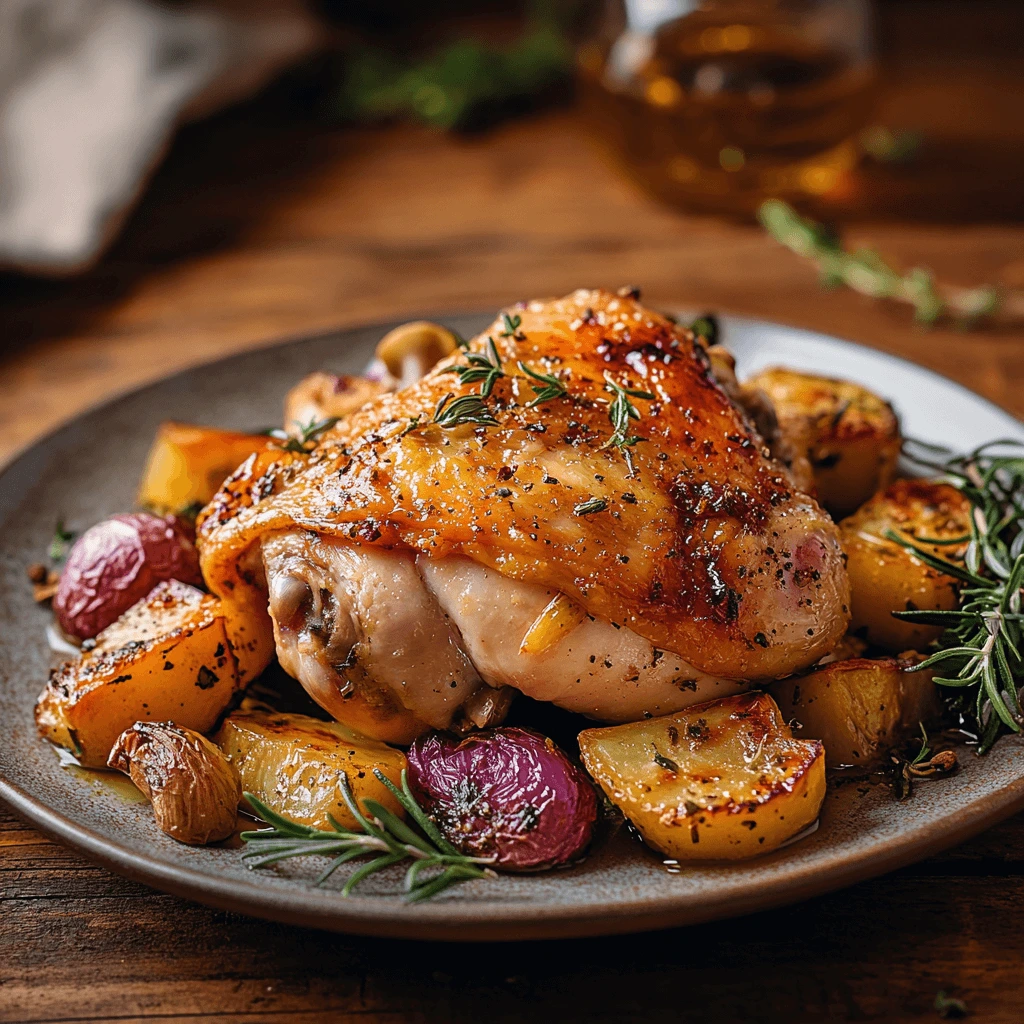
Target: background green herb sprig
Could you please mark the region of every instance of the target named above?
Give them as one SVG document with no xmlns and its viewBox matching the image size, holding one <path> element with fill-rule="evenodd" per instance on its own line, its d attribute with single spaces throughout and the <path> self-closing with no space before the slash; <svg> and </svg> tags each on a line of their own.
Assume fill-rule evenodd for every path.
<svg viewBox="0 0 1024 1024">
<path fill-rule="evenodd" d="M 845 250 L 836 232 L 812 220 L 802 217 L 790 206 L 781 200 L 771 199 L 761 205 L 758 216 L 762 225 L 773 238 L 795 253 L 812 261 L 817 265 L 823 286 L 831 288 L 844 286 L 872 298 L 895 300 L 912 305 L 917 321 L 928 326 L 947 316 L 967 328 L 990 317 L 1015 322 L 1024 321 L 1024 295 L 1014 292 L 1003 292 L 991 285 L 969 288 L 938 284 L 929 270 L 918 267 L 901 273 L 890 266 L 873 249 Z"/>
</svg>

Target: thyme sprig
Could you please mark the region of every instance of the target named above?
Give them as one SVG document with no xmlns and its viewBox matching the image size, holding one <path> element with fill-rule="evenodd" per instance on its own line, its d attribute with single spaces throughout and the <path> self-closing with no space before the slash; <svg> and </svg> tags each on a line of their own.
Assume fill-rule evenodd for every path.
<svg viewBox="0 0 1024 1024">
<path fill-rule="evenodd" d="M 250 868 L 260 868 L 292 857 L 313 855 L 330 856 L 331 861 L 313 884 L 320 886 L 342 865 L 367 855 L 373 858 L 356 869 L 346 881 L 341 893 L 348 896 L 367 876 L 395 864 L 410 861 L 403 885 L 406 901 L 416 902 L 431 898 L 453 885 L 467 880 L 496 877 L 487 865 L 494 860 L 463 855 L 443 836 L 412 794 L 403 769 L 400 789 L 377 768 L 373 774 L 394 796 L 416 826 L 412 827 L 373 798 L 362 800 L 369 817 L 359 807 L 343 772 L 339 783 L 342 795 L 361 831 L 344 828 L 329 816 L 332 831 L 321 830 L 295 822 L 275 812 L 250 793 L 244 795 L 255 812 L 272 828 L 243 832 L 240 837 L 249 845 L 241 855 Z"/>
<path fill-rule="evenodd" d="M 486 353 L 466 352 L 466 365 L 453 366 L 450 371 L 458 375 L 460 384 L 466 385 L 482 381 L 480 393 L 483 398 L 489 398 L 497 380 L 505 375 L 502 363 L 493 338 L 487 337 Z"/>
<path fill-rule="evenodd" d="M 656 397 L 653 393 L 638 389 L 628 388 L 616 382 L 609 372 L 605 371 L 604 378 L 606 382 L 605 389 L 615 396 L 609 407 L 609 416 L 613 429 L 613 434 L 601 448 L 616 447 L 622 452 L 629 469 L 629 476 L 634 476 L 634 467 L 629 449 L 646 438 L 629 434 L 630 420 L 640 420 L 642 414 L 629 399 L 636 398 L 651 401 Z"/>
<path fill-rule="evenodd" d="M 520 330 L 522 319 L 520 315 L 516 314 L 510 316 L 507 312 L 502 314 L 503 322 L 503 329 L 500 333 L 500 337 L 509 337 L 515 340 L 525 340 L 526 335 Z"/>
<path fill-rule="evenodd" d="M 305 425 L 298 423 L 294 424 L 298 429 L 298 435 L 294 436 L 278 428 L 270 430 L 266 433 L 280 443 L 280 447 L 284 450 L 306 455 L 311 451 L 322 436 L 339 422 L 339 417 L 328 417 L 320 420 L 313 419 Z"/>
<path fill-rule="evenodd" d="M 951 317 L 967 327 L 988 318 L 1017 322 L 1024 318 L 1024 294 L 1017 292 L 1003 292 L 990 285 L 968 288 L 936 283 L 930 271 L 919 267 L 901 273 L 886 263 L 878 253 L 871 249 L 845 250 L 834 232 L 812 220 L 801 217 L 794 209 L 781 200 L 769 199 L 761 205 L 758 215 L 762 225 L 773 238 L 793 252 L 817 264 L 823 286 L 829 287 L 845 286 L 868 297 L 890 299 L 912 305 L 917 321 L 928 326 L 943 317 Z"/>
<path fill-rule="evenodd" d="M 994 441 L 963 455 L 936 461 L 933 445 L 926 456 L 907 448 L 909 458 L 942 474 L 943 480 L 960 490 L 971 504 L 970 532 L 962 537 L 940 541 L 888 531 L 887 537 L 914 553 L 925 564 L 960 581 L 960 606 L 954 610 L 915 610 L 892 613 L 901 620 L 945 627 L 936 651 L 911 671 L 941 666 L 942 675 L 934 677 L 937 684 L 957 690 L 953 704 L 976 721 L 979 737 L 979 753 L 985 753 L 1004 729 L 1019 734 L 1024 721 L 1021 702 L 1024 695 L 1024 613 L 1021 606 L 1024 581 L 1024 445 L 1015 441 Z M 942 558 L 920 545 L 966 543 L 962 558 Z"/>
<path fill-rule="evenodd" d="M 565 395 L 568 391 L 566 384 L 554 375 L 537 372 L 520 360 L 517 365 L 521 371 L 535 382 L 529 385 L 536 396 L 527 404 L 527 408 L 533 408 L 543 403 Z"/>
<path fill-rule="evenodd" d="M 437 403 L 432 421 L 445 429 L 451 429 L 466 424 L 473 424 L 481 426 L 495 426 L 499 423 L 488 408 L 483 397 L 474 394 L 466 395 L 454 398 L 452 393 L 448 393 Z"/>
</svg>

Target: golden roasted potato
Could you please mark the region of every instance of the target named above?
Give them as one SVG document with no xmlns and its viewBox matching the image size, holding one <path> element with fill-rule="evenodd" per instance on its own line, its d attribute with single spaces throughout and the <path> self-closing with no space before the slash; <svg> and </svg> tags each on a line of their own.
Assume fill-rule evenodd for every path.
<svg viewBox="0 0 1024 1024">
<path fill-rule="evenodd" d="M 774 405 L 779 430 L 795 453 L 805 453 L 810 462 L 819 501 L 835 518 L 849 514 L 894 477 L 901 444 L 898 420 L 890 404 L 865 388 L 851 382 L 814 376 L 782 368 L 765 369 L 747 382 L 766 393 Z"/>
<path fill-rule="evenodd" d="M 284 408 L 284 423 L 286 432 L 295 433 L 308 424 L 332 418 L 341 419 L 358 409 L 387 390 L 386 383 L 359 376 L 339 375 L 323 372 L 315 372 L 304 378 L 287 393 Z"/>
<path fill-rule="evenodd" d="M 917 733 L 920 724 L 929 725 L 941 711 L 932 671 L 909 672 L 918 659 L 876 659 L 852 658 L 830 663 L 807 674 L 775 682 L 770 688 L 783 716 L 789 721 L 795 736 L 819 739 L 824 743 L 827 765 L 869 765 L 883 759 L 889 751 Z"/>
<path fill-rule="evenodd" d="M 654 848 L 674 859 L 743 859 L 774 849 L 815 821 L 825 794 L 825 758 L 821 741 L 794 739 L 771 697 L 759 691 L 697 705 L 677 714 L 619 726 L 584 730 L 579 737 L 582 759 L 593 778 Z"/>
<path fill-rule="evenodd" d="M 299 714 L 282 714 L 239 710 L 226 718 L 215 738 L 240 775 L 243 790 L 251 793 L 273 810 L 303 824 L 329 830 L 329 814 L 342 826 L 358 827 L 343 798 L 339 780 L 344 773 L 358 802 L 370 797 L 402 817 L 404 811 L 391 793 L 373 774 L 375 767 L 398 786 L 407 761 L 403 753 L 381 742 L 368 738 L 337 722 L 327 722 Z"/>
<path fill-rule="evenodd" d="M 187 515 L 208 503 L 228 476 L 254 452 L 267 446 L 268 438 L 263 435 L 253 435 L 169 421 L 160 425 L 148 456 L 138 495 L 139 504 L 160 514 Z"/>
<path fill-rule="evenodd" d="M 848 559 L 847 568 L 852 591 L 851 631 L 894 654 L 907 650 L 921 650 L 941 633 L 941 628 L 897 620 L 891 612 L 918 609 L 954 609 L 958 602 L 957 580 L 925 564 L 919 557 L 885 536 L 889 530 L 902 534 L 939 558 L 948 559 L 962 555 L 965 545 L 928 545 L 926 539 L 951 540 L 970 533 L 970 503 L 958 490 L 946 484 L 920 480 L 899 480 L 840 523 L 840 539 Z"/>
<path fill-rule="evenodd" d="M 173 838 L 186 844 L 201 845 L 227 838 L 234 832 L 242 793 L 237 773 L 221 750 L 200 734 L 170 722 L 138 722 L 118 737 L 108 760 L 108 767 L 128 774 L 135 786 L 151 801 L 157 826 Z"/>
<path fill-rule="evenodd" d="M 171 721 L 201 733 L 211 729 L 237 689 L 238 670 L 218 600 L 176 580 L 162 583 L 98 635 L 94 646 L 53 672 L 35 707 L 36 724 L 42 736 L 73 751 L 83 766 L 104 767 L 117 738 L 139 721 Z"/>
</svg>

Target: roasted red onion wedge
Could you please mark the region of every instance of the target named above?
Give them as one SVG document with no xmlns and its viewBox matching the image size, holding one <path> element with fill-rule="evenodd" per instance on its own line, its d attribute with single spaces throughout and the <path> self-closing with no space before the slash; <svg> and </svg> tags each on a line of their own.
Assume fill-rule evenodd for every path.
<svg viewBox="0 0 1024 1024">
<path fill-rule="evenodd" d="M 178 519 L 169 516 L 165 518 L 146 513 L 133 513 L 114 516 L 91 527 L 74 544 L 61 576 L 53 605 L 60 626 L 67 634 L 83 639 L 93 638 L 129 608 L 147 596 L 157 584 L 170 579 L 197 586 L 203 586 L 196 549 Z"/>
<path fill-rule="evenodd" d="M 495 866 L 505 871 L 526 871 L 554 867 L 578 859 L 589 844 L 597 817 L 596 793 L 587 778 L 551 740 L 529 730 L 509 727 L 476 733 L 461 740 L 436 732 L 416 740 L 408 754 L 410 784 L 420 802 L 449 841 L 467 855 L 496 858 Z"/>
</svg>

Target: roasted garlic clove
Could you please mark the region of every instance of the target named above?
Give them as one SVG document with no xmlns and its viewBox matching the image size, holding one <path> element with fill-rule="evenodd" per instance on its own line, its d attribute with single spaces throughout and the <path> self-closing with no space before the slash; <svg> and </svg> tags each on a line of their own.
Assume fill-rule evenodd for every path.
<svg viewBox="0 0 1024 1024">
<path fill-rule="evenodd" d="M 151 801 L 157 826 L 173 838 L 186 844 L 201 845 L 228 837 L 235 829 L 237 809 L 242 795 L 238 774 L 225 755 L 202 735 L 169 722 L 138 722 L 120 735 L 110 754 L 107 766 L 128 774 L 136 786 Z"/>
</svg>

